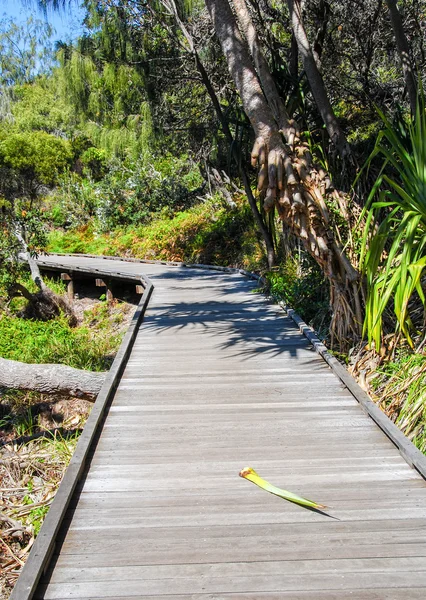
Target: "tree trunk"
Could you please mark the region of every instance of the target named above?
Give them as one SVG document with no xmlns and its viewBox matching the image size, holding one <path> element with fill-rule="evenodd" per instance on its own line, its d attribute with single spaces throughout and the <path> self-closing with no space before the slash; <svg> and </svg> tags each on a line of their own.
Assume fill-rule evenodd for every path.
<svg viewBox="0 0 426 600">
<path fill-rule="evenodd" d="M 416 114 L 417 104 L 417 87 L 412 64 L 409 44 L 404 31 L 401 15 L 398 9 L 396 0 L 387 0 L 387 3 L 395 36 L 396 43 L 402 64 L 403 72 L 409 98 L 411 112 L 413 116 Z"/>
<path fill-rule="evenodd" d="M 196 65 L 210 98 L 225 135 L 232 150 L 233 157 L 238 167 L 245 191 L 253 216 L 265 243 L 268 266 L 271 267 L 275 265 L 276 259 L 274 244 L 272 236 L 264 222 L 257 206 L 256 201 L 253 195 L 248 175 L 244 167 L 241 162 L 241 157 L 238 148 L 223 112 L 216 94 L 203 64 L 200 59 L 199 54 L 193 40 L 192 36 L 180 18 L 174 0 L 161 0 L 162 5 L 174 18 L 177 24 L 184 36 L 188 44 L 189 50 L 194 57 Z"/>
<path fill-rule="evenodd" d="M 101 388 L 105 378 L 105 373 L 96 373 L 56 364 L 29 364 L 0 358 L 0 387 L 36 391 L 42 393 L 76 397 L 91 401 L 94 401 Z"/>
<path fill-rule="evenodd" d="M 259 164 L 258 189 L 265 193 L 264 207 L 267 212 L 276 207 L 281 218 L 315 259 L 330 282 L 333 313 L 332 328 L 334 339 L 346 348 L 360 333 L 362 316 L 358 285 L 359 274 L 345 255 L 335 234 L 324 197 L 328 194 L 336 200 L 339 195 L 333 190 L 328 190 L 327 176 L 313 165 L 308 146 L 295 138 L 295 146 L 284 145 L 279 131 L 279 127 L 263 92 L 247 47 L 243 40 L 227 0 L 205 0 L 217 34 L 227 61 L 229 70 L 242 100 L 243 105 L 256 134 L 256 139 L 252 154 L 252 165 Z"/>
<path fill-rule="evenodd" d="M 23 252 L 22 253 L 24 260 L 27 262 L 30 269 L 32 279 L 36 284 L 40 291 L 45 291 L 48 287 L 44 284 L 37 262 L 33 258 L 28 248 L 28 246 L 23 234 L 16 228 L 15 235 L 22 247 Z"/>
<path fill-rule="evenodd" d="M 269 139 L 275 134 L 276 141 L 280 139 L 277 129 L 277 124 L 265 99 L 261 86 L 246 46 L 227 0 L 206 0 L 206 5 L 213 23 L 215 31 L 218 37 L 227 62 L 229 71 L 235 83 L 244 105 L 244 109 L 255 132 L 257 138 Z M 250 98 L 250 102 L 245 102 L 246 98 Z"/>
<path fill-rule="evenodd" d="M 342 159 L 352 158 L 352 152 L 348 143 L 346 137 L 339 124 L 335 115 L 327 94 L 322 76 L 317 65 L 307 37 L 303 22 L 300 3 L 299 0 L 288 0 L 288 4 L 293 31 L 297 42 L 304 69 L 316 104 L 331 140 L 338 150 Z"/>
<path fill-rule="evenodd" d="M 297 84 L 299 75 L 298 62 L 299 57 L 297 41 L 293 31 L 292 33 L 289 62 L 289 73 L 291 77 L 293 85 L 296 86 Z"/>
<path fill-rule="evenodd" d="M 275 265 L 276 259 L 275 251 L 272 236 L 265 224 L 260 213 L 255 200 L 247 173 L 241 162 L 241 157 L 238 149 L 213 87 L 205 69 L 199 58 L 198 52 L 194 48 L 194 53 L 196 64 L 204 84 L 211 99 L 225 135 L 232 150 L 234 159 L 238 167 L 248 201 L 255 221 L 262 235 L 265 244 L 267 256 L 267 261 L 270 268 Z"/>
<path fill-rule="evenodd" d="M 327 27 L 330 13 L 330 7 L 329 3 L 325 0 L 320 0 L 316 13 L 318 18 L 318 27 L 312 49 L 315 61 L 320 72 L 322 67 L 321 63 L 322 57 L 323 47 L 327 31 Z"/>
<path fill-rule="evenodd" d="M 247 41 L 250 51 L 264 94 L 273 114 L 275 120 L 289 144 L 293 144 L 295 134 L 294 123 L 290 120 L 285 107 L 270 72 L 268 64 L 261 50 L 260 45 L 254 25 L 245 0 L 232 0 L 240 27 Z"/>
</svg>

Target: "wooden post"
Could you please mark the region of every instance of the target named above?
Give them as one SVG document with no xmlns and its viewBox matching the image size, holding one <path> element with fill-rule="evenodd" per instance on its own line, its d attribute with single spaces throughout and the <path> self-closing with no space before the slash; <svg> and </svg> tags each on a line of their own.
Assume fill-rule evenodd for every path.
<svg viewBox="0 0 426 600">
<path fill-rule="evenodd" d="M 74 283 L 72 277 L 67 273 L 61 273 L 61 280 L 66 281 L 67 283 L 67 291 L 68 299 L 71 303 L 72 302 L 74 298 Z"/>
<path fill-rule="evenodd" d="M 113 293 L 112 293 L 110 281 L 105 282 L 103 279 L 98 279 L 98 277 L 95 281 L 97 287 L 105 287 L 106 289 L 106 299 L 108 303 L 112 303 L 113 299 L 114 301 Z"/>
<path fill-rule="evenodd" d="M 106 290 L 106 295 L 107 303 L 110 304 L 113 302 L 114 298 L 111 288 L 111 284 L 109 281 Z"/>
<path fill-rule="evenodd" d="M 141 285 L 137 285 L 135 286 L 136 288 L 136 294 L 141 294 L 141 296 L 144 292 L 144 287 Z"/>
</svg>

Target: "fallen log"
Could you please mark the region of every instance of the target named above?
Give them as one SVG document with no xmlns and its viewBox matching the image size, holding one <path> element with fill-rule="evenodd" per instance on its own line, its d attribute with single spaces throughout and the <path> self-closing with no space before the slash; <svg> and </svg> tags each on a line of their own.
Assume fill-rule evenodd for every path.
<svg viewBox="0 0 426 600">
<path fill-rule="evenodd" d="M 0 387 L 36 391 L 46 394 L 52 394 L 76 397 L 90 401 L 94 401 L 101 388 L 105 378 L 105 373 L 97 373 L 73 368 L 68 366 L 56 364 L 31 364 L 0 358 Z"/>
</svg>

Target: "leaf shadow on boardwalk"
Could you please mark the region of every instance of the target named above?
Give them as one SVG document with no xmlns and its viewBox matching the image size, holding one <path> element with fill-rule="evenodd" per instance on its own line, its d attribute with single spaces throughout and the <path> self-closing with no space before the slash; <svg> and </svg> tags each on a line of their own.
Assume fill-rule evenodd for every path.
<svg viewBox="0 0 426 600">
<path fill-rule="evenodd" d="M 169 306 L 165 304 L 157 306 L 154 314 L 150 314 L 148 319 L 144 326 L 145 333 L 155 333 L 159 335 L 165 332 L 175 331 L 177 333 L 184 329 L 198 327 L 198 334 L 209 336 L 218 343 L 217 347 L 224 350 L 235 348 L 235 354 L 249 359 L 259 354 L 264 354 L 268 353 L 274 356 L 285 354 L 297 357 L 301 348 L 312 351 L 314 358 L 316 354 L 309 342 L 302 339 L 292 323 L 288 318 L 274 310 L 264 311 L 260 315 L 248 302 L 246 307 L 240 305 L 236 307 L 225 302 L 209 301 L 196 303 L 180 303 Z"/>
</svg>

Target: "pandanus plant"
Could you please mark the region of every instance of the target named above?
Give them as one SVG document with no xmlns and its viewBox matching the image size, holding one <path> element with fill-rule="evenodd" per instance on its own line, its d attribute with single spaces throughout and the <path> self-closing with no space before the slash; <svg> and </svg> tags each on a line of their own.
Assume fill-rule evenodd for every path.
<svg viewBox="0 0 426 600">
<path fill-rule="evenodd" d="M 415 118 L 407 123 L 400 117 L 398 128 L 394 126 L 384 114 L 379 111 L 385 127 L 379 134 L 375 147 L 368 163 L 376 156 L 384 157 L 384 163 L 370 195 L 367 207 L 365 231 L 362 242 L 361 265 L 366 276 L 367 288 L 366 313 L 364 331 L 368 336 L 369 344 L 374 343 L 376 350 L 380 349 L 383 329 L 383 317 L 386 310 L 391 306 L 396 317 L 397 329 L 413 348 L 413 333 L 415 329 L 409 311 L 409 304 L 415 293 L 425 308 L 425 294 L 422 285 L 422 278 L 426 264 L 426 123 L 425 100 L 423 92 L 418 102 Z M 385 216 L 382 220 L 378 219 L 384 212 Z"/>
</svg>

